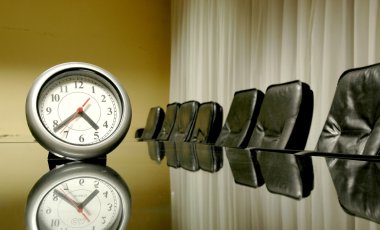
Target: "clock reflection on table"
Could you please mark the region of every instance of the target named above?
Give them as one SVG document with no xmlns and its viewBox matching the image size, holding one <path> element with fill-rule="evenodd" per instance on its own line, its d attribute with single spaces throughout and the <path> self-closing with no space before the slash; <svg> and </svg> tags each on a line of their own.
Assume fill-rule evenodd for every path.
<svg viewBox="0 0 380 230">
<path fill-rule="evenodd" d="M 51 170 L 41 177 L 33 187 L 29 194 L 26 207 L 26 221 L 28 229 L 117 229 L 125 229 L 130 218 L 131 202 L 131 196 L 128 186 L 121 176 L 114 170 L 106 165 L 106 159 L 101 157 L 84 162 L 61 160 L 50 153 L 48 162 Z"/>
</svg>

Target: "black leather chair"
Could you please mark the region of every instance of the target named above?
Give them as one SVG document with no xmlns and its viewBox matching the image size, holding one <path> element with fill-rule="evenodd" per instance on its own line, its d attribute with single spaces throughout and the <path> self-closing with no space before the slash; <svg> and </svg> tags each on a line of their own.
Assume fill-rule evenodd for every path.
<svg viewBox="0 0 380 230">
<path fill-rule="evenodd" d="M 194 127 L 189 140 L 191 142 L 214 144 L 220 133 L 222 127 L 223 117 L 223 110 L 221 106 L 216 102 L 206 102 L 201 104 L 200 104 L 199 108 Z"/>
<path fill-rule="evenodd" d="M 156 140 L 161 141 L 165 141 L 169 140 L 169 138 L 172 132 L 176 120 L 180 105 L 180 103 L 175 102 L 167 105 L 165 117 L 160 131 L 158 135 L 157 136 Z"/>
<path fill-rule="evenodd" d="M 175 102 L 173 103 L 167 104 L 166 111 L 166 113 L 164 117 L 160 131 L 157 136 L 155 140 L 156 141 L 147 141 L 148 152 L 151 158 L 158 162 L 159 162 L 164 158 L 165 154 L 165 150 L 163 142 L 168 140 L 171 134 L 176 120 L 180 105 L 180 103 Z"/>
<path fill-rule="evenodd" d="M 188 142 L 190 140 L 199 108 L 199 102 L 193 100 L 187 101 L 181 104 L 179 108 L 177 118 L 174 125 L 172 132 L 170 135 L 169 140 L 164 142 L 165 153 L 167 161 L 167 165 L 176 168 L 180 166 L 180 164 L 176 149 L 176 143 Z"/>
<path fill-rule="evenodd" d="M 370 160 L 380 161 L 380 64 L 368 66 L 347 70 L 340 76 L 330 110 L 321 134 L 319 138 L 315 152 L 307 152 L 305 154 L 325 156 L 326 160 L 338 197 L 340 204 L 347 213 L 380 223 L 380 205 L 379 201 L 380 193 L 380 174 L 379 163 L 371 162 Z M 349 159 L 360 159 L 365 161 L 347 160 Z"/>
<path fill-rule="evenodd" d="M 191 101 L 187 101 L 181 104 L 179 108 L 178 115 L 176 120 L 171 134 L 169 138 L 170 141 L 176 142 L 181 141 L 181 142 L 190 140 L 191 136 L 194 126 L 198 111 L 199 107 L 199 102 L 192 100 Z"/>
<path fill-rule="evenodd" d="M 256 124 L 247 146 L 253 148 L 248 151 L 244 150 L 227 149 L 227 155 L 237 183 L 243 184 L 254 187 L 258 187 L 266 183 L 267 189 L 271 192 L 284 195 L 298 199 L 308 196 L 313 186 L 313 171 L 311 157 L 298 157 L 288 154 L 289 155 L 262 151 L 256 151 L 256 148 L 291 149 L 302 149 L 305 147 L 311 123 L 313 108 L 313 94 L 310 88 L 307 84 L 300 81 L 287 82 L 287 83 L 271 85 L 267 89 Z"/>
<path fill-rule="evenodd" d="M 156 139 L 161 129 L 165 115 L 164 111 L 161 107 L 157 106 L 156 107 L 152 107 L 149 111 L 145 126 L 141 135 L 141 140 L 145 141 L 149 140 L 153 140 Z"/>
<path fill-rule="evenodd" d="M 177 143 L 177 151 L 181 167 L 188 170 L 195 171 L 199 169 L 199 164 L 205 163 L 204 161 L 198 162 L 198 157 L 204 160 L 203 158 L 212 157 L 208 155 L 204 156 L 204 151 L 197 153 L 197 146 L 201 144 L 214 144 L 220 132 L 222 127 L 223 117 L 223 112 L 222 108 L 218 103 L 214 102 L 206 102 L 201 104 L 200 104 L 196 119 L 192 133 L 189 142 L 183 142 Z"/>
<path fill-rule="evenodd" d="M 232 147 L 246 147 L 256 122 L 264 95 L 260 90 L 254 89 L 248 89 L 235 92 L 225 123 L 222 129 L 220 134 L 217 139 L 215 145 L 219 146 Z"/>
</svg>

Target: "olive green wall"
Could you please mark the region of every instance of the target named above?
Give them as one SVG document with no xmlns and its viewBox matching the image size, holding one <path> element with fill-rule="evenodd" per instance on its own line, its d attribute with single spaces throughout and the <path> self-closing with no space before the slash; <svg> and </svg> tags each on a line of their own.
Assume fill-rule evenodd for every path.
<svg viewBox="0 0 380 230">
<path fill-rule="evenodd" d="M 170 49 L 170 0 L 121 0 L 117 1 L 103 0 L 45 0 L 41 1 L 20 0 L 2 1 L 0 7 L 0 136 L 13 139 L 32 138 L 26 123 L 24 109 L 26 96 L 33 81 L 38 75 L 50 67 L 63 62 L 76 61 L 88 62 L 99 66 L 111 72 L 122 82 L 131 99 L 133 115 L 131 127 L 127 138 L 133 138 L 135 129 L 144 126 L 149 107 L 157 105 L 167 106 L 169 95 Z"/>
<path fill-rule="evenodd" d="M 164 190 L 167 207 L 161 215 L 166 215 L 165 222 L 170 222 L 169 176 L 167 170 L 163 170 L 162 178 L 153 191 L 143 192 L 146 186 L 152 187 L 153 183 L 135 183 L 144 180 L 154 169 L 142 166 L 141 162 L 151 162 L 146 154 L 137 154 L 138 150 L 129 147 L 133 139 L 135 128 L 144 127 L 149 108 L 156 105 L 166 106 L 169 98 L 170 50 L 170 0 L 36 0 L 0 1 L 0 152 L 2 160 L 0 181 L 4 184 L 13 181 L 11 186 L 6 186 L 0 189 L 0 197 L 6 197 L 7 201 L 0 204 L 0 214 L 3 218 L 0 225 L 5 229 L 26 229 L 23 218 L 27 195 L 38 178 L 48 171 L 46 159 L 47 151 L 37 144 L 14 143 L 10 144 L 4 142 L 30 142 L 34 140 L 27 126 L 25 115 L 25 98 L 34 79 L 47 69 L 57 64 L 74 61 L 88 62 L 99 66 L 109 71 L 119 79 L 128 93 L 132 104 L 132 122 L 126 139 L 109 159 L 108 163 L 122 174 L 130 185 L 133 198 L 132 218 L 129 227 L 136 230 L 142 221 L 148 222 L 143 214 L 150 206 L 150 199 L 144 199 L 144 195 L 153 198 L 158 194 L 149 194 Z M 145 170 L 141 175 L 137 169 L 124 167 L 132 162 Z M 163 221 L 156 218 L 148 223 L 154 227 Z M 132 154 L 116 154 L 128 152 Z M 132 169 L 134 174 L 129 173 Z"/>
</svg>

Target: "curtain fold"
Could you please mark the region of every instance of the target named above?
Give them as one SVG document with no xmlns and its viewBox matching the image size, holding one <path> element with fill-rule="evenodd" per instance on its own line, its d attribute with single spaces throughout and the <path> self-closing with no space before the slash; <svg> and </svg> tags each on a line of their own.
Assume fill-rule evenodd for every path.
<svg viewBox="0 0 380 230">
<path fill-rule="evenodd" d="M 235 91 L 250 88 L 257 88 L 265 92 L 268 85 L 298 79 L 309 84 L 314 92 L 314 114 L 310 133 L 306 149 L 314 149 L 328 113 L 338 79 L 346 69 L 372 64 L 380 61 L 380 5 L 378 0 L 234 0 L 172 0 L 171 31 L 171 66 L 170 101 L 183 102 L 189 100 L 197 100 L 201 102 L 213 100 L 221 104 L 226 116 Z M 268 193 L 265 187 L 254 189 L 235 184 L 230 170 L 225 169 L 215 174 L 199 172 L 195 178 L 193 173 L 180 169 L 171 169 L 173 229 L 316 229 L 380 229 L 375 223 L 347 215 L 340 206 L 324 159 L 313 158 L 315 181 L 315 186 L 311 196 L 300 201 Z M 224 168 L 229 168 L 228 162 L 224 162 Z"/>
</svg>

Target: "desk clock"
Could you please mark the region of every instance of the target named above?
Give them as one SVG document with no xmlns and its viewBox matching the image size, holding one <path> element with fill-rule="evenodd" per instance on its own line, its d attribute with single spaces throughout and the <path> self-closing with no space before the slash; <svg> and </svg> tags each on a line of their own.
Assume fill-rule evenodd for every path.
<svg viewBox="0 0 380 230">
<path fill-rule="evenodd" d="M 131 119 L 131 108 L 129 98 L 122 86 L 112 74 L 101 68 L 92 64 L 75 62 L 61 64 L 53 67 L 41 74 L 34 82 L 28 94 L 26 102 L 26 115 L 28 126 L 36 141 L 49 151 L 59 156 L 70 159 L 78 160 L 95 157 L 109 153 L 120 143 L 125 136 L 129 128 Z"/>
</svg>

